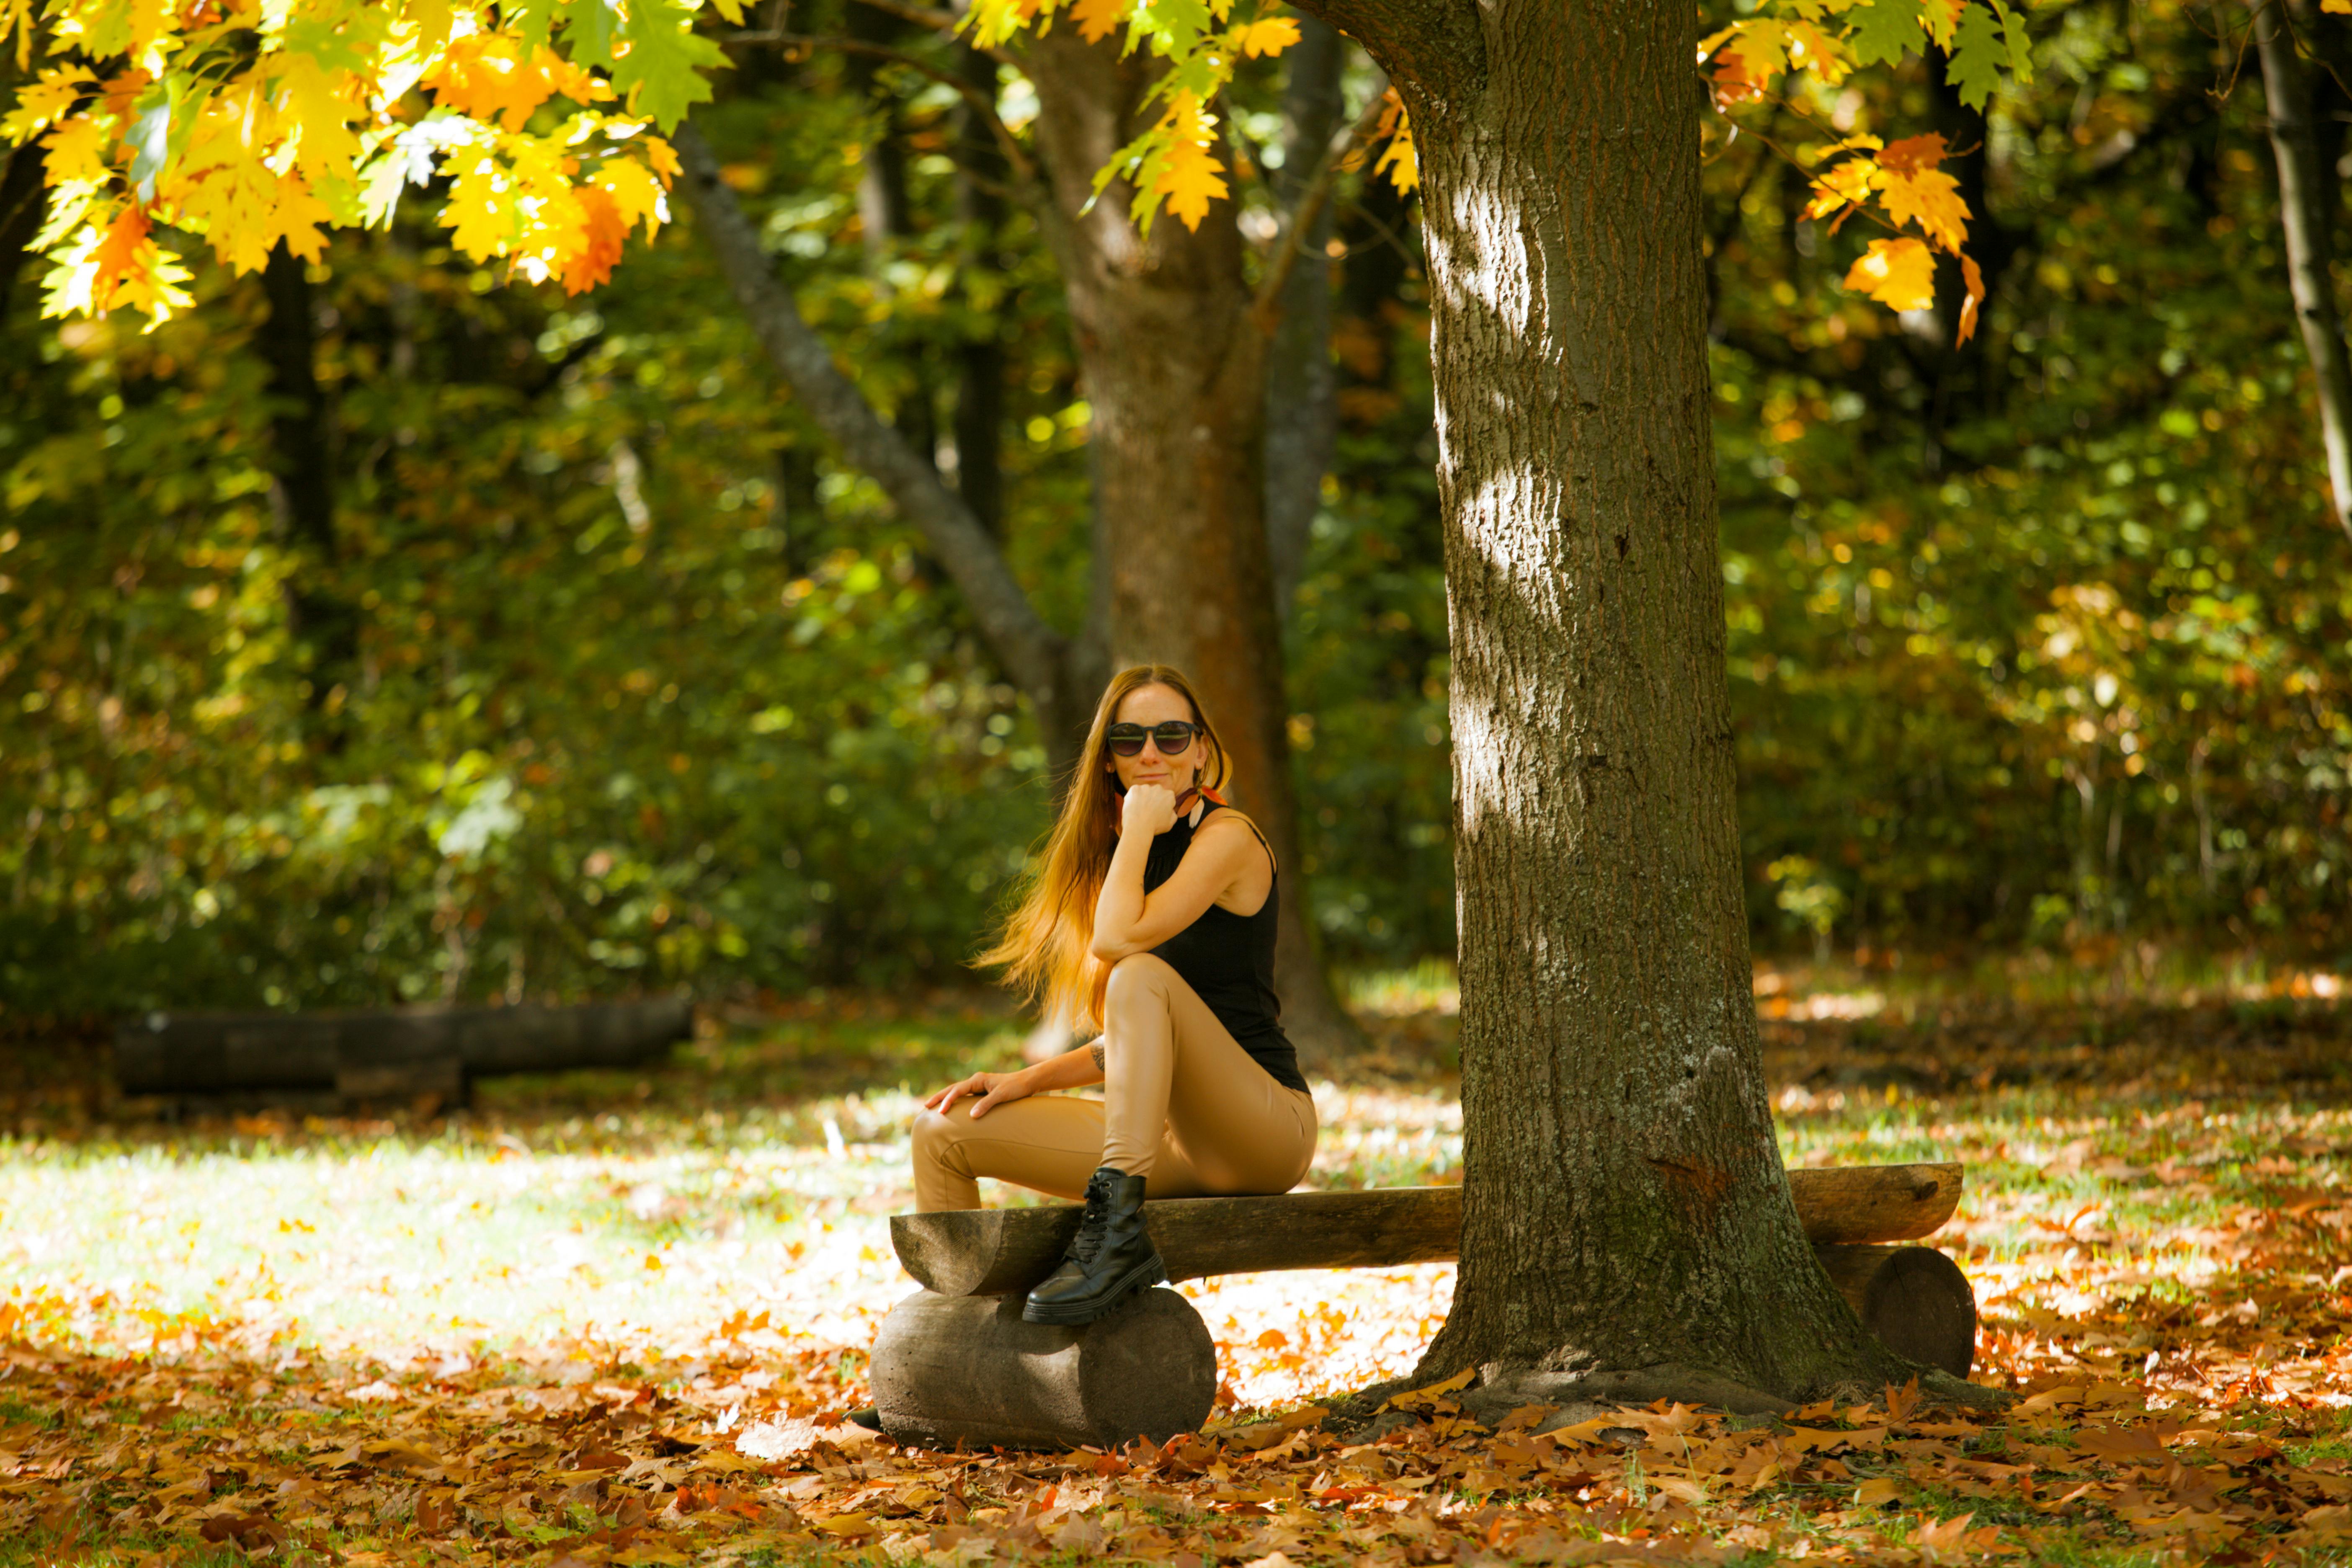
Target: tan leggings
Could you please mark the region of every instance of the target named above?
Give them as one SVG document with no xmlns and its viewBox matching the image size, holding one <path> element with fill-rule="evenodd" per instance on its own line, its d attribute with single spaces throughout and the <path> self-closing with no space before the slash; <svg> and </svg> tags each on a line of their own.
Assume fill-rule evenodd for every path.
<svg viewBox="0 0 2352 1568">
<path fill-rule="evenodd" d="M 1286 1192 L 1306 1176 L 1318 1129 L 1311 1095 L 1279 1084 L 1236 1043 L 1202 1000 L 1164 960 L 1140 953 L 1121 961 L 1111 970 L 1105 1008 L 1106 1096 L 1103 1101 L 1045 1094 L 999 1103 L 976 1123 L 963 1100 L 948 1113 L 919 1111 L 912 1131 L 917 1208 L 922 1212 L 981 1207 L 977 1179 L 985 1175 L 1070 1200 L 1081 1199 L 1092 1173 L 1102 1165 L 1146 1177 L 1150 1198 Z"/>
</svg>

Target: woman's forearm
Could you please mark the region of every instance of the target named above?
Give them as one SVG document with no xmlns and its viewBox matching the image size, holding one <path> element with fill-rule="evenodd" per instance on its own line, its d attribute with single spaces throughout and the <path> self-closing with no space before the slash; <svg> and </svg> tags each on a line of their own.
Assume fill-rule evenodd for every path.
<svg viewBox="0 0 2352 1568">
<path fill-rule="evenodd" d="M 1122 837 L 1116 849 L 1097 903 L 1091 945 L 1098 958 L 1127 948 L 1131 932 L 1143 915 L 1147 900 L 1142 882 L 1150 848 L 1150 840 L 1130 836 Z"/>
<path fill-rule="evenodd" d="M 1066 1052 L 1024 1070 L 1030 1093 L 1045 1092 L 1055 1089 L 1084 1087 L 1103 1081 L 1105 1075 L 1099 1055 L 1100 1042 L 1097 1041 Z"/>
</svg>

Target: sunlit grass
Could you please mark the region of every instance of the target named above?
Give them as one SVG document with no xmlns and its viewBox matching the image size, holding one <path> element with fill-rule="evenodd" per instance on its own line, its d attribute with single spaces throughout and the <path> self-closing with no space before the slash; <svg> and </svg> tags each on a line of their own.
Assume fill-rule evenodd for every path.
<svg viewBox="0 0 2352 1568">
<path fill-rule="evenodd" d="M 780 1018 L 746 1017 L 708 1033 L 667 1069 L 490 1082 L 468 1112 L 421 1124 L 257 1118 L 189 1126 L 117 1121 L 83 1134 L 0 1140 L 0 1289 L 64 1338 L 141 1349 L 207 1323 L 255 1347 L 310 1348 L 390 1363 L 505 1354 L 586 1342 L 687 1356 L 730 1319 L 761 1313 L 796 1339 L 863 1348 L 879 1314 L 908 1289 L 887 1244 L 887 1215 L 911 1205 L 907 1126 L 922 1092 L 974 1066 L 1013 1062 L 1022 1038 L 1017 1020 L 982 1005 L 864 1010 L 837 1004 Z M 1821 1065 L 1771 1036 L 1767 1057 L 1790 1165 L 1959 1159 L 1969 1181 L 1958 1219 L 1937 1240 L 1965 1260 L 1991 1324 L 2051 1342 L 2119 1289 L 2190 1295 L 2219 1289 L 2231 1266 L 2209 1230 L 2293 1173 L 2306 1189 L 2338 1184 L 2352 1130 L 2339 1106 L 2266 1093 L 2186 1105 L 2159 1083 L 2040 1082 L 1928 1098 L 1874 1076 L 1864 1035 L 1831 1057 L 1852 1087 L 1820 1087 Z M 1252 1405 L 1307 1397 L 1408 1370 L 1451 1296 L 1450 1267 L 1239 1278 L 1187 1285 L 1225 1346 L 1228 1379 Z M 1349 1188 L 1459 1180 L 1461 1140 L 1444 970 L 1428 966 L 1356 987 L 1355 998 L 1422 1012 L 1371 1013 L 1377 1071 L 1341 1070 L 1316 1085 L 1325 1131 L 1310 1185 Z M 2088 1345 L 2118 1367 L 2130 1344 Z"/>
</svg>

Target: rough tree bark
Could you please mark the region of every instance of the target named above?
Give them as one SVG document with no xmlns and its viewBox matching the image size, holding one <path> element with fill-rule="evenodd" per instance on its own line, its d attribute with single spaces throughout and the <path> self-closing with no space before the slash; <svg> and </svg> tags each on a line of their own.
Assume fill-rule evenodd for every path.
<svg viewBox="0 0 2352 1568">
<path fill-rule="evenodd" d="M 2347 356 L 2341 315 L 2333 289 L 2329 262 L 2335 185 L 2334 171 L 2320 162 L 2313 117 L 2310 71 L 2298 50 L 2283 0 L 2256 0 L 2252 27 L 2261 65 L 2279 190 L 2281 224 L 2295 312 L 2315 379 L 2319 423 L 2330 480 L 2332 515 L 2347 534 L 2352 534 L 2352 356 Z"/>
<path fill-rule="evenodd" d="M 1192 231 L 1164 216 L 1146 237 L 1129 216 L 1129 192 L 1118 182 L 1088 209 L 1094 177 L 1142 127 L 1142 100 L 1157 66 L 1140 56 L 1121 58 L 1116 39 L 1089 46 L 1071 29 L 1057 29 L 1030 43 L 1021 62 L 1039 93 L 1038 143 L 1055 204 L 1065 216 L 1060 260 L 1092 423 L 1099 515 L 1108 549 L 1110 638 L 1113 665 L 1159 661 L 1184 668 L 1196 682 L 1233 756 L 1237 801 L 1268 836 L 1281 872 L 1276 973 L 1286 1031 L 1310 1064 L 1357 1049 L 1362 1037 L 1334 997 L 1311 937 L 1289 760 L 1284 657 L 1270 568 L 1265 510 L 1265 340 L 1255 321 L 1238 228 L 1222 213 Z"/>
<path fill-rule="evenodd" d="M 1474 0 L 1303 0 L 1365 46 L 1405 97 L 1420 153 L 1450 608 L 1465 1171 L 1463 1257 L 1452 1313 L 1415 1376 L 1478 1368 L 1485 1383 L 1561 1400 L 1577 1393 L 1782 1401 L 1909 1373 L 1870 1336 L 1820 1268 L 1801 1229 L 1774 1137 L 1758 1046 L 1738 840 L 1706 353 L 1693 13 L 1667 0 L 1597 0 L 1573 6 L 1486 5 Z"/>
</svg>

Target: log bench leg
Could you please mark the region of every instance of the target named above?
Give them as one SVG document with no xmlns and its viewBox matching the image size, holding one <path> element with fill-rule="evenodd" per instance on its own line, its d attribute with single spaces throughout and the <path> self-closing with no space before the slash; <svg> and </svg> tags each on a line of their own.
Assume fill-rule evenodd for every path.
<svg viewBox="0 0 2352 1568">
<path fill-rule="evenodd" d="M 1023 1296 L 947 1297 L 922 1290 L 898 1302 L 880 1327 L 871 1356 L 871 1385 L 877 1415 L 891 1439 L 932 1447 L 970 1446 L 1066 1449 L 1085 1445 L 1113 1448 L 1141 1436 L 1159 1443 L 1200 1427 L 1211 1413 L 1218 1383 L 1214 1344 L 1198 1311 L 1171 1289 L 1139 1290 L 1100 1321 L 1080 1327 L 1032 1324 L 1022 1321 Z"/>
<path fill-rule="evenodd" d="M 1977 1314 L 1972 1288 L 1960 1268 L 1942 1251 L 1925 1247 L 1822 1245 L 1814 1248 L 1827 1274 L 1864 1323 L 1887 1348 L 1910 1360 L 1965 1380 L 1972 1367 L 1976 1347 Z"/>
</svg>

